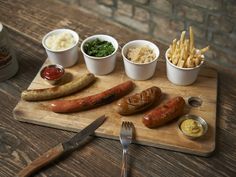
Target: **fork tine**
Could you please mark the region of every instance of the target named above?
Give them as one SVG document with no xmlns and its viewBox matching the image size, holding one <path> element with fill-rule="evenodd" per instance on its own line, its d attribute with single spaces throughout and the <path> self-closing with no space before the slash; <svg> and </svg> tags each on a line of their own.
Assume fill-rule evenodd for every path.
<svg viewBox="0 0 236 177">
<path fill-rule="evenodd" d="M 129 124 L 129 128 L 133 129 L 131 128 L 133 128 L 133 123 L 132 122 L 128 122 Z"/>
<path fill-rule="evenodd" d="M 130 130 L 129 127 L 130 129 L 129 124 L 129 122 L 126 122 L 126 127 L 128 132 Z"/>
<path fill-rule="evenodd" d="M 126 127 L 126 122 L 122 122 L 121 131 L 121 133 L 125 131 Z"/>
<path fill-rule="evenodd" d="M 124 122 L 124 128 L 127 129 L 127 122 Z"/>
<path fill-rule="evenodd" d="M 132 122 L 129 122 L 129 131 L 131 132 L 129 132 L 131 135 L 131 137 L 133 140 L 133 136 L 134 126 Z"/>
<path fill-rule="evenodd" d="M 133 123 L 131 122 L 127 122 L 127 126 L 129 131 L 132 131 L 133 127 Z"/>
</svg>

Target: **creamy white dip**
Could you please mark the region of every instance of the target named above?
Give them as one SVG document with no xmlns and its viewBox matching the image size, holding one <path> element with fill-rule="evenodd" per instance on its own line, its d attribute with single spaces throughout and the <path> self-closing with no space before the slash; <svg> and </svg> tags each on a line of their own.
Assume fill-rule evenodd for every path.
<svg viewBox="0 0 236 177">
<path fill-rule="evenodd" d="M 70 33 L 66 32 L 61 32 L 63 33 L 53 34 L 51 35 L 46 38 L 45 43 L 46 45 L 49 49 L 57 51 L 58 50 L 63 50 L 69 48 L 75 44 L 76 42 L 72 35 Z"/>
</svg>

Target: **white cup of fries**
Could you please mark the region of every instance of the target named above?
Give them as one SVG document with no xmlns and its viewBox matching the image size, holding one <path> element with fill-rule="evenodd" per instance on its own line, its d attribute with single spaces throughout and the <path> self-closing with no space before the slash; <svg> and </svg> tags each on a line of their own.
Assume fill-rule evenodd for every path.
<svg viewBox="0 0 236 177">
<path fill-rule="evenodd" d="M 203 55 L 209 48 L 209 46 L 206 47 L 202 49 L 196 49 L 194 46 L 194 37 L 192 27 L 190 27 L 189 32 L 189 39 L 185 39 L 185 35 L 186 31 L 182 32 L 180 40 L 178 40 L 174 39 L 168 50 L 167 50 L 165 54 L 166 62 L 167 78 L 173 83 L 177 85 L 189 85 L 195 82 L 199 73 L 200 69 L 204 62 L 204 55 Z"/>
</svg>

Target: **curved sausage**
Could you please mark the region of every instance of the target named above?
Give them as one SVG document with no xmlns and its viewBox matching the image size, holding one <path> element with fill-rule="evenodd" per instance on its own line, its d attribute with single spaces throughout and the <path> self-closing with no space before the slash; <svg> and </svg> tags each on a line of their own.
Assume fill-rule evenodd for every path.
<svg viewBox="0 0 236 177">
<path fill-rule="evenodd" d="M 159 126 L 163 125 L 172 120 L 182 115 L 184 111 L 185 102 L 183 98 L 179 96 L 180 97 L 176 97 L 170 100 L 166 103 L 163 105 L 152 110 L 143 117 L 142 121 L 146 127 L 147 126 L 149 128 L 155 128 Z"/>
<path fill-rule="evenodd" d="M 120 99 L 117 103 L 117 107 L 116 105 L 115 109 L 119 114 L 124 115 L 129 115 L 144 110 L 149 107 L 156 101 L 158 101 L 161 97 L 161 89 L 155 86 L 154 86 L 152 87 L 151 87 L 142 91 L 143 92 L 137 93 L 136 94 Z"/>
<path fill-rule="evenodd" d="M 31 101 L 41 101 L 46 100 L 53 99 L 69 95 L 80 90 L 84 88 L 94 81 L 95 80 L 95 76 L 93 74 L 89 73 L 85 75 L 84 75 L 81 77 L 79 77 L 68 83 L 60 86 L 50 87 L 52 88 L 36 89 L 32 89 L 26 90 L 22 92 L 21 96 L 24 100 Z"/>
<path fill-rule="evenodd" d="M 118 99 L 131 91 L 134 87 L 134 85 L 132 81 L 128 81 L 114 87 L 110 89 L 94 95 L 89 96 L 82 98 L 75 99 L 71 100 L 60 100 L 52 102 L 51 103 L 49 106 L 49 109 L 53 111 L 53 112 L 64 113 L 76 112 L 89 109 L 103 105 L 111 102 Z"/>
</svg>

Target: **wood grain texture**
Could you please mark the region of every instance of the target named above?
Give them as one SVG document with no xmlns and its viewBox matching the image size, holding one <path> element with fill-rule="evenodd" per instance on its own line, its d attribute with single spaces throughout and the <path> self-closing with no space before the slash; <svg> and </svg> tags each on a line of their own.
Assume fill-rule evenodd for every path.
<svg viewBox="0 0 236 177">
<path fill-rule="evenodd" d="M 207 68 L 202 69 L 196 82 L 190 86 L 176 86 L 167 80 L 164 62 L 158 62 L 155 74 L 152 78 L 146 81 L 133 81 L 135 85 L 135 90 L 128 95 L 130 95 L 141 91 L 152 86 L 156 86 L 162 89 L 163 95 L 161 101 L 153 106 L 152 109 L 157 106 L 166 102 L 170 99 L 177 96 L 181 96 L 186 100 L 185 113 L 198 115 L 204 118 L 208 122 L 209 129 L 205 137 L 196 141 L 189 140 L 184 137 L 178 132 L 177 125 L 177 120 L 173 121 L 169 124 L 155 129 L 150 129 L 144 126 L 142 122 L 142 118 L 150 109 L 141 113 L 128 116 L 120 116 L 115 110 L 116 101 L 106 105 L 90 110 L 79 112 L 63 114 L 54 113 L 46 107 L 50 105 L 50 100 L 41 102 L 30 102 L 22 100 L 16 106 L 13 113 L 15 118 L 20 121 L 74 131 L 78 131 L 82 129 L 94 120 L 99 115 L 106 114 L 108 117 L 107 121 L 95 132 L 97 136 L 105 137 L 118 140 L 120 128 L 122 121 L 130 121 L 134 123 L 135 127 L 135 142 L 138 144 L 146 145 L 195 154 L 204 156 L 208 156 L 214 151 L 215 147 L 216 110 L 217 76 L 216 72 L 214 70 Z M 124 71 L 122 60 L 121 56 L 118 56 L 115 70 L 108 75 L 102 76 L 97 76 L 96 82 L 89 87 L 82 91 L 67 97 L 61 98 L 61 100 L 80 98 L 96 94 L 129 80 Z M 80 52 L 79 61 L 74 67 L 66 68 L 66 73 L 73 76 L 73 78 L 82 76 L 88 72 L 81 53 Z M 48 88 L 52 87 L 40 77 L 40 71 L 30 85 L 28 89 L 35 89 Z M 202 105 L 199 107 L 192 107 L 187 104 L 190 97 L 199 97 L 202 101 Z M 47 60 L 42 67 L 51 63 Z"/>
<path fill-rule="evenodd" d="M 119 42 L 125 42 L 132 39 L 145 38 L 142 34 L 134 33 L 108 22 L 93 16 L 73 7 L 64 5 L 55 1 L 48 1 L 44 0 L 38 1 L 34 0 L 30 1 L 0 1 L 0 10 L 1 20 L 9 29 L 10 36 L 20 65 L 20 68 L 16 76 L 0 84 L 0 177 L 10 177 L 15 176 L 20 170 L 34 159 L 59 143 L 71 137 L 75 133 L 19 122 L 13 119 L 12 111 L 20 99 L 20 92 L 27 88 L 44 62 L 46 55 L 40 42 L 43 35 L 54 28 L 63 27 L 71 27 L 78 30 L 83 38 L 87 35 L 91 34 L 107 32 L 112 35 L 116 35 Z M 217 113 L 216 149 L 211 157 L 206 158 L 150 147 L 132 144 L 129 153 L 130 176 L 141 177 L 145 176 L 150 177 L 162 176 L 166 177 L 175 176 L 188 176 L 200 177 L 205 176 L 228 177 L 233 177 L 236 172 L 236 125 L 235 112 L 236 108 L 235 104 L 236 96 L 236 80 L 234 75 L 229 75 L 219 70 Z M 42 170 L 34 176 L 43 177 L 49 176 L 58 177 L 64 176 L 71 177 L 105 177 L 118 176 L 120 173 L 120 169 L 122 149 L 119 141 L 100 138 L 94 138 L 66 157 L 61 159 L 50 166 Z M 166 48 L 166 46 L 161 47 L 163 53 Z M 93 24 L 97 28 L 90 28 Z"/>
<path fill-rule="evenodd" d="M 37 172 L 43 167 L 47 165 L 55 160 L 60 157 L 63 153 L 64 151 L 63 146 L 61 143 L 56 146 L 50 149 L 43 154 L 38 157 L 25 167 L 16 175 L 19 177 L 28 177 Z"/>
</svg>

